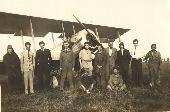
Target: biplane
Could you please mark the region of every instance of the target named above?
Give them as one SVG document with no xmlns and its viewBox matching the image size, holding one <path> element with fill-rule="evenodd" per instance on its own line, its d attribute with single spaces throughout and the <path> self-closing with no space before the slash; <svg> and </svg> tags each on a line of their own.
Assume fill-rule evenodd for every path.
<svg viewBox="0 0 170 112">
<path fill-rule="evenodd" d="M 34 50 L 36 51 L 34 38 L 39 37 L 44 37 L 47 33 L 51 32 L 55 33 L 59 33 L 63 34 L 57 38 L 63 38 L 63 42 L 65 38 L 66 39 L 69 39 L 73 46 L 73 50 L 76 54 L 80 50 L 82 46 L 85 41 L 88 41 L 93 44 L 98 43 L 106 43 L 108 40 L 113 41 L 118 38 L 122 35 L 130 30 L 131 29 L 118 28 L 106 26 L 97 25 L 85 23 L 82 23 L 74 16 L 77 22 L 75 22 L 60 20 L 49 19 L 45 18 L 35 17 L 24 15 L 14 14 L 2 12 L 0 12 L 0 34 L 14 34 L 14 36 L 21 36 L 23 47 L 24 49 L 24 45 L 23 36 L 27 36 L 32 37 Z M 56 45 L 52 52 L 54 52 L 55 58 L 54 56 L 53 60 L 59 60 L 59 55 L 61 51 L 61 45 L 57 45 L 57 42 Z M 2 63 L 0 67 L 2 68 Z M 54 38 L 53 36 L 50 38 Z"/>
</svg>

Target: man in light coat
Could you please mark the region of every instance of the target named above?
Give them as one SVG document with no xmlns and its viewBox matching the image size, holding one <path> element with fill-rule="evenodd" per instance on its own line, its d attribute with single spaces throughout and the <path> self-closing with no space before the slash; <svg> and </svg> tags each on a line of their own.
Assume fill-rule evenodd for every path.
<svg viewBox="0 0 170 112">
<path fill-rule="evenodd" d="M 21 71 L 24 76 L 25 93 L 26 94 L 28 94 L 30 92 L 30 93 L 34 93 L 33 84 L 34 72 L 35 64 L 35 60 L 34 55 L 30 50 L 31 44 L 28 42 L 25 43 L 26 50 L 23 51 L 21 55 Z M 30 91 L 29 92 L 28 89 L 28 82 L 29 84 Z"/>
</svg>

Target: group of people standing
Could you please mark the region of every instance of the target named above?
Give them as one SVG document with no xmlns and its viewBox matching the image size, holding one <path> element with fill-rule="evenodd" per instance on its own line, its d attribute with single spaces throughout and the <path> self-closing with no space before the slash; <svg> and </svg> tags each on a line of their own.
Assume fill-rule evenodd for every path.
<svg viewBox="0 0 170 112">
<path fill-rule="evenodd" d="M 102 44 L 98 44 L 95 51 L 93 53 L 88 42 L 85 42 L 83 49 L 79 53 L 80 72 L 81 76 L 80 80 L 78 81 L 81 88 L 88 93 L 92 90 L 95 84 L 100 88 L 113 90 L 114 89 L 118 90 L 118 89 L 122 90 L 131 86 L 142 86 L 143 82 L 142 79 L 142 59 L 148 62 L 149 71 L 150 79 L 150 86 L 159 85 L 159 73 L 161 61 L 161 57 L 160 53 L 156 49 L 156 44 L 151 44 L 151 50 L 145 56 L 141 52 L 140 46 L 138 46 L 138 39 L 133 39 L 134 48 L 132 51 L 126 50 L 123 41 L 119 45 L 119 50 L 113 47 L 113 42 L 108 42 L 108 48 L 103 48 Z M 3 61 L 6 68 L 6 73 L 10 83 L 8 84 L 13 85 L 15 79 L 20 70 L 24 78 L 25 94 L 34 93 L 33 83 L 34 81 L 34 73 L 36 73 L 38 77 L 38 83 L 43 90 L 49 88 L 50 84 L 50 76 L 51 64 L 52 60 L 50 50 L 44 48 L 45 44 L 43 41 L 39 43 L 40 49 L 36 51 L 35 56 L 30 50 L 31 45 L 28 41 L 25 44 L 26 49 L 22 52 L 20 60 L 10 44 L 7 48 L 7 53 L 3 56 Z M 73 90 L 76 83 L 73 77 L 75 69 L 75 55 L 72 50 L 69 46 L 69 42 L 65 41 L 63 43 L 63 48 L 60 55 L 60 69 L 61 73 L 60 80 L 60 90 L 63 91 L 64 89 L 65 80 L 67 79 L 69 83 L 70 90 Z M 130 64 L 131 66 L 132 72 L 131 79 L 128 73 Z M 15 68 L 21 68 L 19 70 Z"/>
<path fill-rule="evenodd" d="M 142 49 L 138 45 L 138 40 L 136 39 L 133 40 L 134 49 L 130 51 L 126 49 L 123 42 L 120 43 L 119 46 L 120 49 L 117 52 L 117 49 L 113 47 L 113 42 L 108 42 L 108 48 L 103 48 L 102 44 L 98 44 L 96 50 L 91 50 L 91 48 L 88 42 L 85 42 L 84 45 L 83 49 L 79 52 L 80 74 L 83 74 L 82 78 L 80 78 L 85 80 L 80 80 L 80 87 L 89 94 L 91 90 L 92 90 L 95 84 L 100 88 L 106 88 L 111 89 L 115 88 L 113 86 L 117 85 L 117 87 L 121 85 L 122 86 L 118 89 L 128 88 L 127 89 L 131 86 L 135 87 L 139 87 L 143 86 L 142 67 L 142 63 L 143 61 L 147 61 L 149 69 L 149 78 L 150 86 L 159 86 L 159 73 L 161 61 L 161 57 L 160 52 L 156 51 L 156 44 L 152 44 L 151 47 L 151 51 L 147 52 L 146 57 L 142 51 Z M 60 58 L 60 70 L 62 70 L 62 72 L 60 90 L 63 90 L 64 84 L 64 79 L 68 79 L 70 85 L 70 89 L 74 88 L 73 77 L 72 75 L 74 70 L 75 60 L 74 54 L 70 48 L 68 48 L 69 44 L 68 42 L 64 42 L 64 48 L 62 51 Z M 132 74 L 130 78 L 129 71 L 129 67 L 131 64 Z M 97 82 L 97 83 L 94 83 L 94 81 Z M 88 85 L 86 84 L 84 83 L 88 83 Z"/>
<path fill-rule="evenodd" d="M 24 86 L 25 94 L 32 93 L 34 93 L 34 83 L 33 85 L 34 79 L 34 74 L 36 73 L 39 80 L 38 79 L 38 84 L 41 89 L 47 89 L 50 83 L 49 75 L 50 71 L 50 65 L 52 60 L 50 50 L 44 48 L 45 44 L 43 41 L 39 43 L 41 49 L 40 49 L 36 51 L 36 55 L 30 50 L 31 46 L 32 45 L 28 42 L 25 43 L 25 50 L 21 53 L 21 57 L 19 58 L 17 54 L 14 51 L 11 45 L 8 45 L 7 49 L 7 53 L 5 54 L 3 58 L 3 62 L 5 66 L 6 70 L 6 75 L 8 75 L 8 78 L 9 90 L 14 91 L 12 90 L 16 89 L 21 86 L 22 83 L 19 81 L 22 81 L 22 77 L 24 81 Z M 36 68 L 36 72 L 35 70 Z"/>
</svg>

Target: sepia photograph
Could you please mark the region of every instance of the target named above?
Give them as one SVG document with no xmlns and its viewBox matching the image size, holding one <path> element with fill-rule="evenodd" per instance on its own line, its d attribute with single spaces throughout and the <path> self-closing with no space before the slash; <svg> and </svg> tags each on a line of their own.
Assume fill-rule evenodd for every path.
<svg viewBox="0 0 170 112">
<path fill-rule="evenodd" d="M 0 0 L 0 112 L 170 112 L 170 22 L 170 0 Z"/>
</svg>

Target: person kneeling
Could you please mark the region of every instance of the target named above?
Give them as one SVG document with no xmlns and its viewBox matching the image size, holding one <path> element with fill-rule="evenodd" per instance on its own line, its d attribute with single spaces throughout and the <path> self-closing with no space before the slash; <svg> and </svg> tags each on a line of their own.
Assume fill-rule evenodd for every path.
<svg viewBox="0 0 170 112">
<path fill-rule="evenodd" d="M 79 82 L 80 86 L 83 90 L 84 91 L 89 94 L 89 92 L 90 94 L 95 84 L 94 76 L 93 75 L 89 75 L 88 70 L 87 68 L 83 68 L 81 71 L 81 76 Z"/>
<path fill-rule="evenodd" d="M 114 67 L 111 75 L 110 76 L 109 83 L 108 81 L 107 89 L 113 91 L 111 90 L 120 91 L 126 91 L 127 90 L 126 86 L 123 82 L 122 78 L 119 73 L 118 68 L 119 67 Z"/>
</svg>

